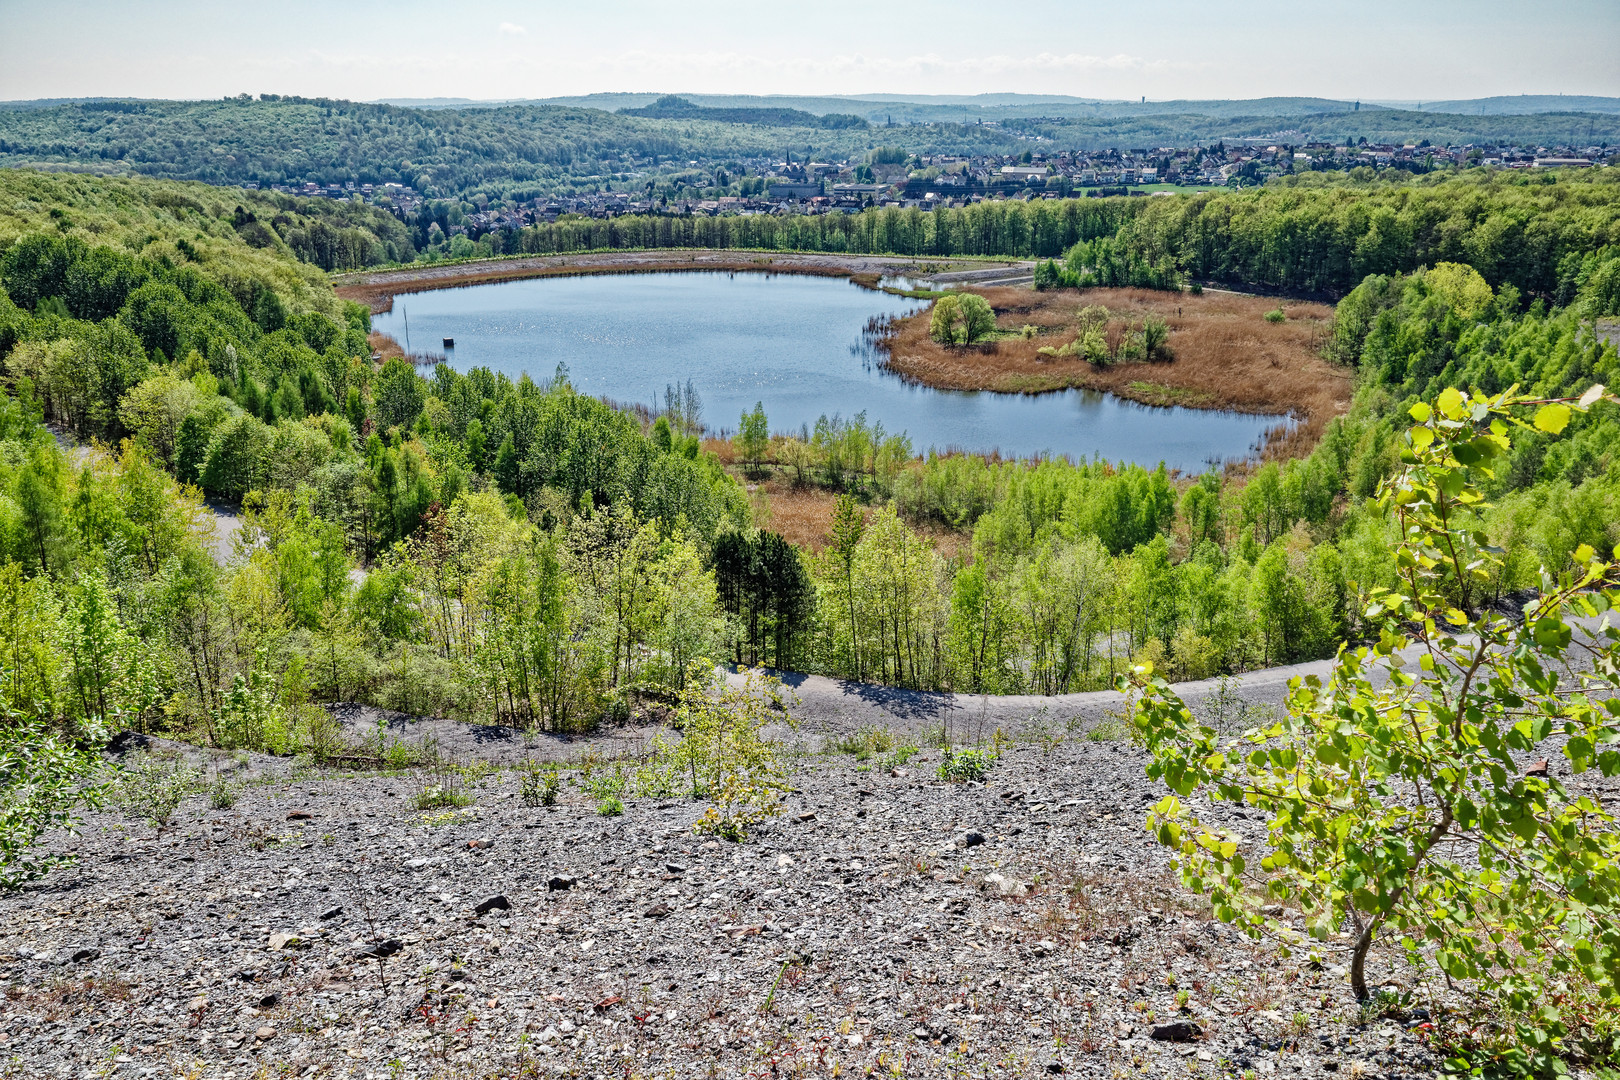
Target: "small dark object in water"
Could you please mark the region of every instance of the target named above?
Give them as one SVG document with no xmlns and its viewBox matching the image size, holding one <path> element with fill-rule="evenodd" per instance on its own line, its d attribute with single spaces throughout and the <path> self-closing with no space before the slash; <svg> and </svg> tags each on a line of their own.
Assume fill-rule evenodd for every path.
<svg viewBox="0 0 1620 1080">
<path fill-rule="evenodd" d="M 442 339 L 444 348 L 453 348 L 455 343 L 453 337 L 445 337 Z"/>
</svg>

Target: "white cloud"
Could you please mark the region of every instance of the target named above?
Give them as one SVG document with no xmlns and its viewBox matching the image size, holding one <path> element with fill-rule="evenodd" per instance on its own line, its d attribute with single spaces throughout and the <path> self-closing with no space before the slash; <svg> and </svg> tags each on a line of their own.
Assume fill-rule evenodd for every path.
<svg viewBox="0 0 1620 1080">
<path fill-rule="evenodd" d="M 524 36 L 527 32 L 525 27 L 511 22 L 501 22 L 498 27 L 498 31 L 501 35 L 514 36 Z"/>
</svg>

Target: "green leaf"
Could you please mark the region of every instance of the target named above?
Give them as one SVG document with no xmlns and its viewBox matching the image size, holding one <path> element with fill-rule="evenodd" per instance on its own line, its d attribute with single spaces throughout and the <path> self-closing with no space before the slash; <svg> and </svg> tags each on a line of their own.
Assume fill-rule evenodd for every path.
<svg viewBox="0 0 1620 1080">
<path fill-rule="evenodd" d="M 1543 618 L 1535 622 L 1531 628 L 1534 641 L 1543 648 L 1564 649 L 1569 645 L 1572 635 L 1570 628 L 1560 620 L 1553 618 Z"/>
<path fill-rule="evenodd" d="M 1553 435 L 1560 434 L 1567 425 L 1571 414 L 1569 406 L 1559 403 L 1555 403 L 1544 406 L 1538 410 L 1534 419 L 1535 427 L 1543 432 Z"/>
<path fill-rule="evenodd" d="M 1460 419 L 1464 413 L 1463 406 L 1463 398 L 1460 392 L 1454 388 L 1447 388 L 1440 394 L 1436 404 L 1441 413 L 1449 419 Z"/>
</svg>

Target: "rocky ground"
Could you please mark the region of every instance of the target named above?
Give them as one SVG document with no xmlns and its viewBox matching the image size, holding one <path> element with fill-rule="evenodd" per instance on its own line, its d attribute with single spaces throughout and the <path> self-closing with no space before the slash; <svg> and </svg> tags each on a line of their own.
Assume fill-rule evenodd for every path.
<svg viewBox="0 0 1620 1080">
<path fill-rule="evenodd" d="M 420 793 L 447 774 L 315 772 L 270 757 L 224 757 L 133 739 L 120 744 L 126 765 L 190 759 L 235 799 L 190 793 L 162 831 L 116 807 L 90 815 L 81 835 L 52 841 L 79 862 L 0 902 L 0 1059 L 14 1076 L 216 1077 L 823 1076 L 1117 1076 L 1420 1075 L 1434 1070 L 1421 1015 L 1360 1013 L 1345 987 L 1342 949 L 1286 960 L 1219 924 L 1167 874 L 1165 856 L 1142 829 L 1144 806 L 1162 795 L 1144 780 L 1144 755 L 1105 717 L 1027 715 L 984 783 L 942 784 L 939 748 L 926 746 L 927 716 L 891 713 L 894 745 L 866 756 L 839 750 L 822 723 L 786 733 L 792 790 L 780 814 L 740 845 L 693 835 L 700 808 L 687 800 L 625 797 L 622 816 L 602 816 L 580 779 L 645 748 L 645 731 L 568 743 L 436 722 L 413 727 L 363 709 L 338 710 L 354 733 L 393 720 L 398 736 L 435 735 L 472 802 L 460 809 L 417 810 Z M 572 763 L 556 806 L 525 805 L 513 762 L 530 755 Z M 1228 819 L 1258 837 L 1261 822 Z"/>
</svg>

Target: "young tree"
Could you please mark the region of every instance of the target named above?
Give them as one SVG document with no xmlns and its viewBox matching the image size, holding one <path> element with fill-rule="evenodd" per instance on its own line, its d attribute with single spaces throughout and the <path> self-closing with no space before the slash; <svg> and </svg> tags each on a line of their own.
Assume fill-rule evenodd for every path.
<svg viewBox="0 0 1620 1080">
<path fill-rule="evenodd" d="M 41 572 L 50 575 L 54 552 L 61 543 L 63 491 L 60 455 L 51 441 L 47 438 L 35 441 L 29 448 L 27 461 L 17 474 L 15 496 L 30 553 L 38 559 Z"/>
<path fill-rule="evenodd" d="M 852 665 L 857 681 L 862 677 L 858 633 L 855 611 L 854 582 L 854 564 L 865 525 L 864 516 L 852 495 L 844 494 L 837 501 L 832 522 L 829 551 L 837 561 L 844 575 L 848 608 Z"/>
<path fill-rule="evenodd" d="M 1158 360 L 1164 351 L 1169 338 L 1169 327 L 1163 319 L 1157 316 L 1149 315 L 1144 320 L 1141 339 L 1146 360 Z"/>
<path fill-rule="evenodd" d="M 738 433 L 734 442 L 738 455 L 747 465 L 751 472 L 757 473 L 769 442 L 768 421 L 761 402 L 757 402 L 753 409 L 742 414 Z"/>
<path fill-rule="evenodd" d="M 1541 593 L 1524 606 L 1522 617 L 1474 605 L 1499 555 L 1472 526 L 1485 503 L 1480 487 L 1507 463 L 1514 426 L 1557 436 L 1572 414 L 1604 396 L 1596 386 L 1577 402 L 1443 392 L 1434 405 L 1414 405 L 1399 472 L 1381 487 L 1382 503 L 1400 526 L 1396 588 L 1370 590 L 1365 615 L 1381 627 L 1375 644 L 1341 651 L 1332 675 L 1292 681 L 1286 717 L 1233 741 L 1202 725 L 1149 666 L 1120 681 L 1144 693 L 1135 721 L 1154 759 L 1148 771 L 1173 789 L 1148 818 L 1161 843 L 1176 850 L 1184 882 L 1210 895 L 1217 917 L 1293 943 L 1302 935 L 1267 919 L 1263 905 L 1282 901 L 1304 911 L 1312 938 L 1348 942 L 1350 983 L 1358 999 L 1369 997 L 1368 956 L 1375 941 L 1392 938 L 1413 966 L 1433 966 L 1482 1004 L 1474 1024 L 1518 1024 L 1517 1038 L 1535 1054 L 1559 1055 L 1580 1035 L 1582 998 L 1613 1001 L 1620 983 L 1620 838 L 1613 815 L 1592 797 L 1566 786 L 1560 774 L 1620 773 L 1619 631 L 1601 619 L 1620 605 L 1620 569 L 1587 546 L 1577 550 L 1571 570 L 1543 569 Z M 1188 796 L 1241 803 L 1270 817 L 1265 851 L 1253 850 L 1238 836 L 1200 820 Z"/>
</svg>

